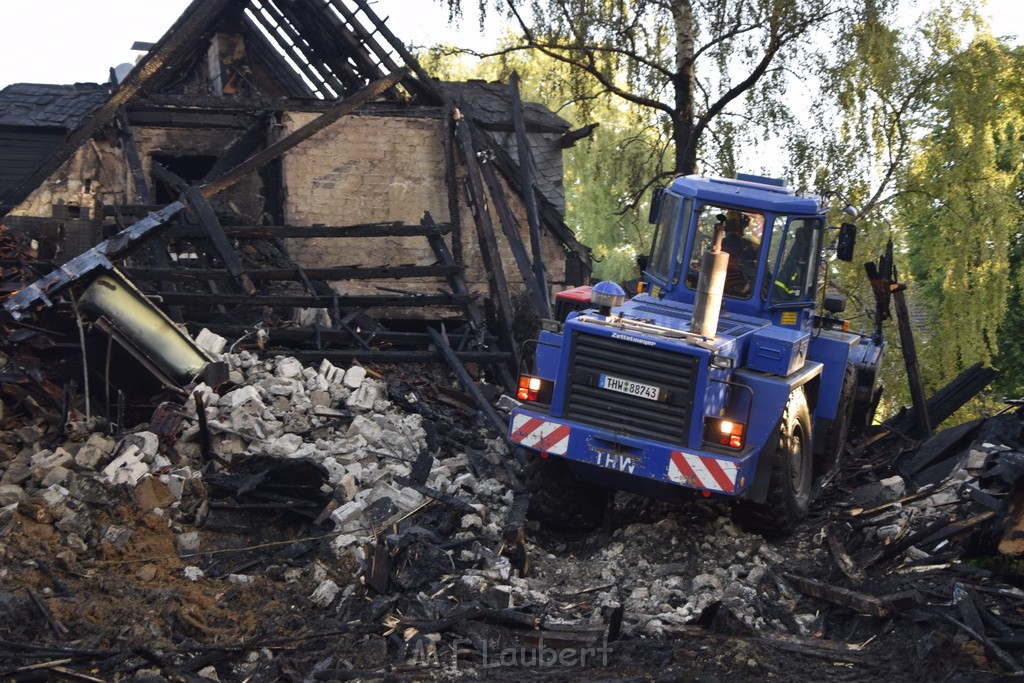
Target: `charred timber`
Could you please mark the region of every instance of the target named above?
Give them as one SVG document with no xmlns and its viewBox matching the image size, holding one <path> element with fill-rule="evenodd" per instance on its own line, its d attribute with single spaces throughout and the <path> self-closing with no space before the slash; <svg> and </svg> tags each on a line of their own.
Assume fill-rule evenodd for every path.
<svg viewBox="0 0 1024 683">
<path fill-rule="evenodd" d="M 186 305 L 216 304 L 254 306 L 287 306 L 321 308 L 328 299 L 306 295 L 262 295 L 251 296 L 238 294 L 186 293 L 161 294 L 164 303 Z M 438 294 L 378 295 L 339 295 L 336 300 L 339 306 L 350 308 L 402 307 L 412 307 L 458 305 L 464 302 L 464 297 L 444 293 Z"/>
<path fill-rule="evenodd" d="M 374 267 L 344 266 L 321 268 L 302 268 L 292 268 L 244 269 L 240 272 L 253 280 L 266 281 L 299 281 L 303 272 L 310 279 L 330 280 L 446 277 L 461 271 L 462 267 L 453 265 L 440 265 L 418 266 L 411 265 L 385 266 Z M 170 268 L 128 268 L 123 271 L 130 276 L 139 280 L 162 281 L 178 281 L 194 279 L 229 279 L 235 275 L 224 269 L 198 268 Z"/>
<path fill-rule="evenodd" d="M 224 231 L 229 237 L 244 238 L 305 238 L 320 237 L 343 238 L 393 237 L 415 237 L 447 234 L 451 229 L 451 225 L 433 225 L 429 226 L 407 225 L 399 223 L 382 223 L 353 226 L 224 226 Z M 192 227 L 174 227 L 168 231 L 169 236 L 200 237 L 206 235 L 201 229 Z"/>
<path fill-rule="evenodd" d="M 290 350 L 289 355 L 303 362 L 319 362 L 325 358 L 331 362 L 348 363 L 352 361 L 384 363 L 434 363 L 445 360 L 437 349 L 421 351 L 413 350 L 370 350 L 360 347 L 354 347 L 350 349 L 336 350 Z M 456 357 L 463 363 L 487 364 L 506 363 L 511 359 L 511 353 L 496 350 L 494 351 L 454 351 Z M 279 355 L 282 351 L 269 349 L 261 352 L 261 356 L 270 357 Z"/>
</svg>

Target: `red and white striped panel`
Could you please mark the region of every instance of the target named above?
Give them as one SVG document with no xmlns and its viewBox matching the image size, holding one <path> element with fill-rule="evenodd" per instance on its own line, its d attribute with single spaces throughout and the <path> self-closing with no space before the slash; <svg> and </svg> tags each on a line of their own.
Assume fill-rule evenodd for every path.
<svg viewBox="0 0 1024 683">
<path fill-rule="evenodd" d="M 516 414 L 513 420 L 513 430 L 510 437 L 512 441 L 536 450 L 557 455 L 565 455 L 568 446 L 570 431 L 569 426 L 521 414 Z"/>
<path fill-rule="evenodd" d="M 735 485 L 738 470 L 737 464 L 731 461 L 686 454 L 677 451 L 672 452 L 668 472 L 668 478 L 672 481 L 694 487 L 725 493 L 734 493 Z"/>
</svg>

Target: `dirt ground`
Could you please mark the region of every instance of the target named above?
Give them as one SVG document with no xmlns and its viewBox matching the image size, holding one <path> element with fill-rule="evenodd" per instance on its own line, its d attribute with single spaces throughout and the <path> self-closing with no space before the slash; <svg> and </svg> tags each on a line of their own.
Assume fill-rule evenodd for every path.
<svg viewBox="0 0 1024 683">
<path fill-rule="evenodd" d="M 418 506 L 353 547 L 337 545 L 343 534 L 324 514 L 315 523 L 282 505 L 246 505 L 243 498 L 213 495 L 216 462 L 175 502 L 148 476 L 138 486 L 101 484 L 81 473 L 64 496 L 26 484 L 27 497 L 0 510 L 0 680 L 178 681 L 463 680 L 671 681 L 768 680 L 999 680 L 1020 672 L 1014 651 L 1024 645 L 1024 593 L 1018 563 L 993 551 L 999 529 L 975 522 L 960 533 L 885 555 L 921 527 L 945 525 L 940 514 L 971 520 L 978 510 L 957 480 L 925 501 L 887 503 L 876 513 L 865 513 L 864 487 L 889 471 L 852 461 L 849 475 L 824 490 L 799 532 L 783 540 L 767 540 L 733 525 L 727 502 L 702 500 L 672 505 L 619 493 L 599 530 L 573 535 L 555 533 L 531 521 L 513 525 L 515 494 L 504 463 L 487 461 L 493 439 L 472 413 L 448 401 L 425 410 L 434 464 L 468 460 L 496 475 Z M 9 415 L 0 453 L 0 474 L 13 467 L 36 432 L 17 429 Z M 487 532 L 490 515 L 522 535 Z"/>
</svg>

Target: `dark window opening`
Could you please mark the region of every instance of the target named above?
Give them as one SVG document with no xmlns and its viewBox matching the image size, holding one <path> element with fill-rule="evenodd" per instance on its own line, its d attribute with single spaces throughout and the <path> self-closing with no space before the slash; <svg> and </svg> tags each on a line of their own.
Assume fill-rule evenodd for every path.
<svg viewBox="0 0 1024 683">
<path fill-rule="evenodd" d="M 153 154 L 150 159 L 157 162 L 189 184 L 194 184 L 205 178 L 216 162 L 218 157 L 205 155 L 187 156 L 159 155 Z M 152 183 L 154 187 L 154 199 L 156 204 L 168 204 L 177 200 L 179 194 L 169 189 L 163 182 L 153 179 Z"/>
</svg>

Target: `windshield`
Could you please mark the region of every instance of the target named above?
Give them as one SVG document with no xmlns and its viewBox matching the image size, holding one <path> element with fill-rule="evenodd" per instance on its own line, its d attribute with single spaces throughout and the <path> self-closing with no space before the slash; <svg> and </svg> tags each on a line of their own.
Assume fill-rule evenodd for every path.
<svg viewBox="0 0 1024 683">
<path fill-rule="evenodd" d="M 716 230 L 723 230 L 722 250 L 729 254 L 724 295 L 731 298 L 749 299 L 753 294 L 760 257 L 765 220 L 763 214 L 733 209 L 709 204 L 700 207 L 686 280 L 687 288 L 696 289 L 700 267 L 701 256 L 713 242 Z"/>
<path fill-rule="evenodd" d="M 647 270 L 651 277 L 660 280 L 664 285 L 673 282 L 674 265 L 673 260 L 673 253 L 680 224 L 685 225 L 685 217 L 683 223 L 678 223 L 682 199 L 678 196 L 666 192 L 662 197 L 659 215 L 652 246 L 651 255 Z"/>
<path fill-rule="evenodd" d="M 804 302 L 813 299 L 817 268 L 822 221 L 816 217 L 792 217 L 778 216 L 776 220 L 772 236 L 769 254 L 769 262 L 776 265 L 774 278 L 765 280 L 762 289 L 762 298 L 767 299 L 770 291 L 770 303 L 775 304 L 781 303 Z"/>
</svg>

